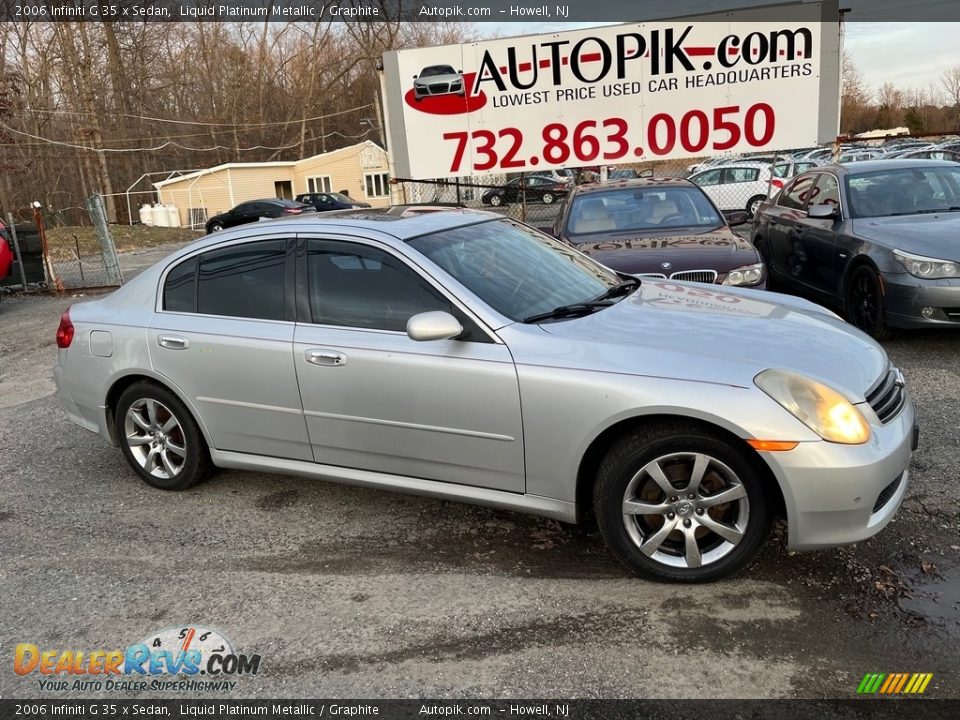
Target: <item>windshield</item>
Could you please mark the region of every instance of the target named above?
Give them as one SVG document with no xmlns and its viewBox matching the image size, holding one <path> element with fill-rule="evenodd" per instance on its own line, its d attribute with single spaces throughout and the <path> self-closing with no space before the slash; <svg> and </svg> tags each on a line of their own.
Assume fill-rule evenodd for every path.
<svg viewBox="0 0 960 720">
<path fill-rule="evenodd" d="M 445 231 L 413 239 L 408 243 L 443 269 L 497 312 L 516 321 L 566 305 L 593 300 L 621 282 L 616 274 L 552 238 L 511 220 L 498 220 Z"/>
<path fill-rule="evenodd" d="M 651 187 L 625 188 L 579 195 L 574 200 L 567 220 L 566 234 L 570 236 L 637 231 L 662 231 L 667 228 L 686 227 L 715 227 L 724 223 L 708 199 L 700 189 L 695 187 Z"/>
<path fill-rule="evenodd" d="M 455 70 L 450 65 L 441 65 L 437 66 L 431 66 L 423 69 L 419 77 L 430 77 L 453 74 L 456 74 Z"/>
<path fill-rule="evenodd" d="M 933 167 L 896 168 L 882 171 L 850 175 L 845 179 L 852 217 L 857 218 L 905 215 L 942 210 L 946 211 L 960 207 L 960 167 Z"/>
</svg>

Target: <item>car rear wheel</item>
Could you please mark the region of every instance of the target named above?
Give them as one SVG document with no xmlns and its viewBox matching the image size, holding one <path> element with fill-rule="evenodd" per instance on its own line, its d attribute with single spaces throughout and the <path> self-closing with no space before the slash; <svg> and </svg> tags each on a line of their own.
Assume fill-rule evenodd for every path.
<svg viewBox="0 0 960 720">
<path fill-rule="evenodd" d="M 167 490 L 183 490 L 205 479 L 212 469 L 207 446 L 196 423 L 183 403 L 167 389 L 150 382 L 139 382 L 124 390 L 117 404 L 115 415 L 116 436 L 126 460 L 144 481 L 155 487 Z"/>
<path fill-rule="evenodd" d="M 877 340 L 884 340 L 892 335 L 887 326 L 880 278 L 871 266 L 864 265 L 854 270 L 848 281 L 845 298 L 845 313 L 849 322 Z"/>
<path fill-rule="evenodd" d="M 495 206 L 499 206 L 503 204 L 503 200 L 502 196 L 498 195 L 493 195 L 490 199 L 490 205 Z"/>
<path fill-rule="evenodd" d="M 595 511 L 600 530 L 614 557 L 636 574 L 662 580 L 685 582 L 705 582 L 733 575 L 752 559 L 768 534 L 771 518 L 761 479 L 744 451 L 693 423 L 676 422 L 637 430 L 623 437 L 610 449 L 599 469 L 594 490 Z"/>
<path fill-rule="evenodd" d="M 747 204 L 746 209 L 751 218 L 755 216 L 758 211 L 760 206 L 768 197 L 764 195 L 756 195 L 749 200 Z"/>
<path fill-rule="evenodd" d="M 552 204 L 555 199 L 555 195 L 550 192 L 545 192 L 542 196 L 542 202 L 545 204 Z"/>
</svg>

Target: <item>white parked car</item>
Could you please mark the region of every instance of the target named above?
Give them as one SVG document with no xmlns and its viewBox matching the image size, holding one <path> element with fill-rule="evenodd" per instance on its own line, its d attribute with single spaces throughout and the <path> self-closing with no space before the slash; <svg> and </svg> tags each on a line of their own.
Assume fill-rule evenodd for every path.
<svg viewBox="0 0 960 720">
<path fill-rule="evenodd" d="M 721 211 L 736 210 L 746 210 L 752 217 L 761 204 L 769 197 L 772 171 L 769 163 L 752 162 L 754 163 L 741 162 L 705 170 L 695 174 L 688 179 L 701 187 Z"/>
</svg>

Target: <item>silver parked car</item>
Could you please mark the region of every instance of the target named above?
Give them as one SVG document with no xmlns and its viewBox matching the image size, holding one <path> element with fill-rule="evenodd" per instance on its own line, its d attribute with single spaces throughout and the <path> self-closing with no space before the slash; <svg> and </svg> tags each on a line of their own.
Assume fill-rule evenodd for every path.
<svg viewBox="0 0 960 720">
<path fill-rule="evenodd" d="M 915 446 L 915 412 L 901 377 L 878 344 L 831 313 L 801 299 L 748 290 L 620 276 L 571 248 L 516 221 L 489 213 L 458 209 L 405 217 L 365 210 L 252 224 L 200 240 L 176 252 L 106 298 L 74 305 L 61 319 L 55 374 L 60 397 L 71 420 L 118 445 L 135 472 L 154 487 L 178 491 L 203 479 L 214 466 L 284 473 L 501 507 L 575 523 L 593 514 L 614 556 L 639 575 L 696 582 L 726 576 L 746 565 L 764 540 L 774 515 L 786 515 L 791 549 L 821 548 L 867 539 L 888 524 L 906 492 L 911 451 Z"/>
</svg>

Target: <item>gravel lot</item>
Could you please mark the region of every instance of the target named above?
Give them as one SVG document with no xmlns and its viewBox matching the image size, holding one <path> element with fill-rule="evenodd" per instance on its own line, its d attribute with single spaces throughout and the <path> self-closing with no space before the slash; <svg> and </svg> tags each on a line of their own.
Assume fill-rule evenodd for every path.
<svg viewBox="0 0 960 720">
<path fill-rule="evenodd" d="M 178 495 L 151 489 L 128 470 L 118 450 L 67 421 L 53 393 L 54 333 L 60 313 L 80 297 L 7 296 L 0 305 L 0 592 L 4 610 L 0 620 L 0 697 L 95 697 L 108 692 L 71 695 L 40 690 L 35 675 L 21 679 L 9 670 L 15 644 L 28 641 L 44 648 L 89 650 L 122 648 L 166 627 L 197 624 L 220 629 L 240 652 L 262 654 L 261 674 L 240 679 L 229 697 L 835 697 L 850 698 L 866 672 L 934 672 L 927 696 L 959 698 L 960 624 L 960 334 L 913 333 L 886 346 L 906 375 L 919 409 L 923 430 L 907 501 L 894 523 L 873 540 L 855 547 L 789 557 L 782 547 L 782 526 L 756 562 L 736 580 L 696 588 L 662 585 L 631 578 L 609 557 L 596 530 L 464 505 L 264 474 L 221 472 L 204 485 Z M 170 249 L 122 256 L 127 278 Z M 112 697 L 157 696 L 147 693 L 112 693 Z"/>
</svg>

